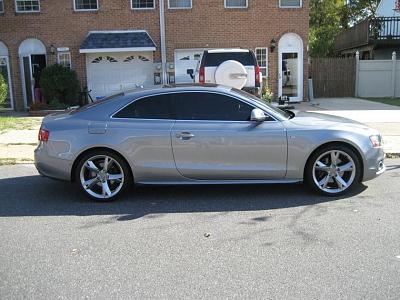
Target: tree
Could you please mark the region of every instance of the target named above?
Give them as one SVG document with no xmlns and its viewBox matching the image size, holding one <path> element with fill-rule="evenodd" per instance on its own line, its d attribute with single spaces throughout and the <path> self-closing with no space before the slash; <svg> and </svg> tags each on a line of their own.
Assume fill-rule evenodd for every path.
<svg viewBox="0 0 400 300">
<path fill-rule="evenodd" d="M 367 18 L 374 17 L 376 16 L 377 9 L 379 4 L 382 0 L 347 0 L 347 9 L 349 13 L 349 24 L 355 24 Z"/>
<path fill-rule="evenodd" d="M 333 55 L 334 38 L 340 31 L 343 26 L 347 24 L 347 20 L 343 24 L 343 15 L 345 5 L 344 0 L 310 0 L 310 34 L 309 38 L 310 46 L 310 55 L 313 57 L 321 57 Z"/>
<path fill-rule="evenodd" d="M 310 33 L 309 37 L 310 43 L 310 55 L 313 57 L 317 57 L 334 56 L 334 39 L 340 32 L 354 25 L 364 19 L 375 16 L 378 5 L 381 0 L 310 0 Z"/>
<path fill-rule="evenodd" d="M 0 106 L 3 106 L 5 103 L 7 97 L 8 91 L 8 86 L 2 74 L 0 72 Z"/>
<path fill-rule="evenodd" d="M 56 64 L 47 67 L 41 72 L 40 79 L 40 85 L 43 92 L 44 97 L 47 102 L 52 102 L 57 101 L 66 104 L 75 104 L 77 100 L 77 97 L 79 89 L 79 82 L 75 71 L 60 65 Z"/>
</svg>

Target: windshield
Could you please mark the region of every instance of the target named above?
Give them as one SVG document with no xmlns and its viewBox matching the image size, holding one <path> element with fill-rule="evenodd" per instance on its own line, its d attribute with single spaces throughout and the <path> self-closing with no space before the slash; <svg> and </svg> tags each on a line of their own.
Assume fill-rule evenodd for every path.
<svg viewBox="0 0 400 300">
<path fill-rule="evenodd" d="M 234 88 L 231 89 L 231 90 L 236 93 L 246 98 L 250 98 L 251 100 L 255 101 L 261 106 L 267 109 L 268 110 L 270 110 L 277 114 L 286 119 L 290 119 L 291 117 L 290 113 L 289 113 L 274 106 L 249 93 L 245 92 L 245 91 Z"/>
</svg>

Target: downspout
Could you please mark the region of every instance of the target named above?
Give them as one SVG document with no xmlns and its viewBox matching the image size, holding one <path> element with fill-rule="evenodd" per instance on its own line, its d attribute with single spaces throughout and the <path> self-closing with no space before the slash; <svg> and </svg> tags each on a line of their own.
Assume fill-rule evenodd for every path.
<svg viewBox="0 0 400 300">
<path fill-rule="evenodd" d="M 166 59 L 166 52 L 165 31 L 165 24 L 164 5 L 164 0 L 159 0 L 160 18 L 160 24 L 161 54 L 162 73 L 161 76 L 163 85 L 168 83 L 167 76 L 166 68 L 167 64 Z"/>
</svg>

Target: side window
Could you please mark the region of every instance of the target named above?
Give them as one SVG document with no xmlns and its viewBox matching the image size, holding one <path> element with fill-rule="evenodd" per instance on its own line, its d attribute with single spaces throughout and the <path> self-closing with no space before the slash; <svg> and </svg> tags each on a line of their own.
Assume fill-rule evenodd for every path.
<svg viewBox="0 0 400 300">
<path fill-rule="evenodd" d="M 173 95 L 172 97 L 173 109 L 177 120 L 209 120 L 232 121 L 249 121 L 253 107 L 241 101 L 231 97 L 214 93 L 196 92 L 182 93 Z"/>
<path fill-rule="evenodd" d="M 115 118 L 127 118 L 150 119 L 171 119 L 170 108 L 170 97 L 167 95 L 158 95 L 144 98 L 137 100 L 127 106 L 112 116 Z"/>
</svg>

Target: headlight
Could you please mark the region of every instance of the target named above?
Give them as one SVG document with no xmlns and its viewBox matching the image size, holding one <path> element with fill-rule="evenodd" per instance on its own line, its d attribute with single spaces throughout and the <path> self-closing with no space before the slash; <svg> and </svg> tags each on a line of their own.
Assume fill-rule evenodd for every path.
<svg viewBox="0 0 400 300">
<path fill-rule="evenodd" d="M 374 148 L 378 148 L 382 146 L 383 144 L 383 140 L 381 135 L 372 135 L 374 136 L 370 136 L 370 140 L 372 145 Z"/>
</svg>

